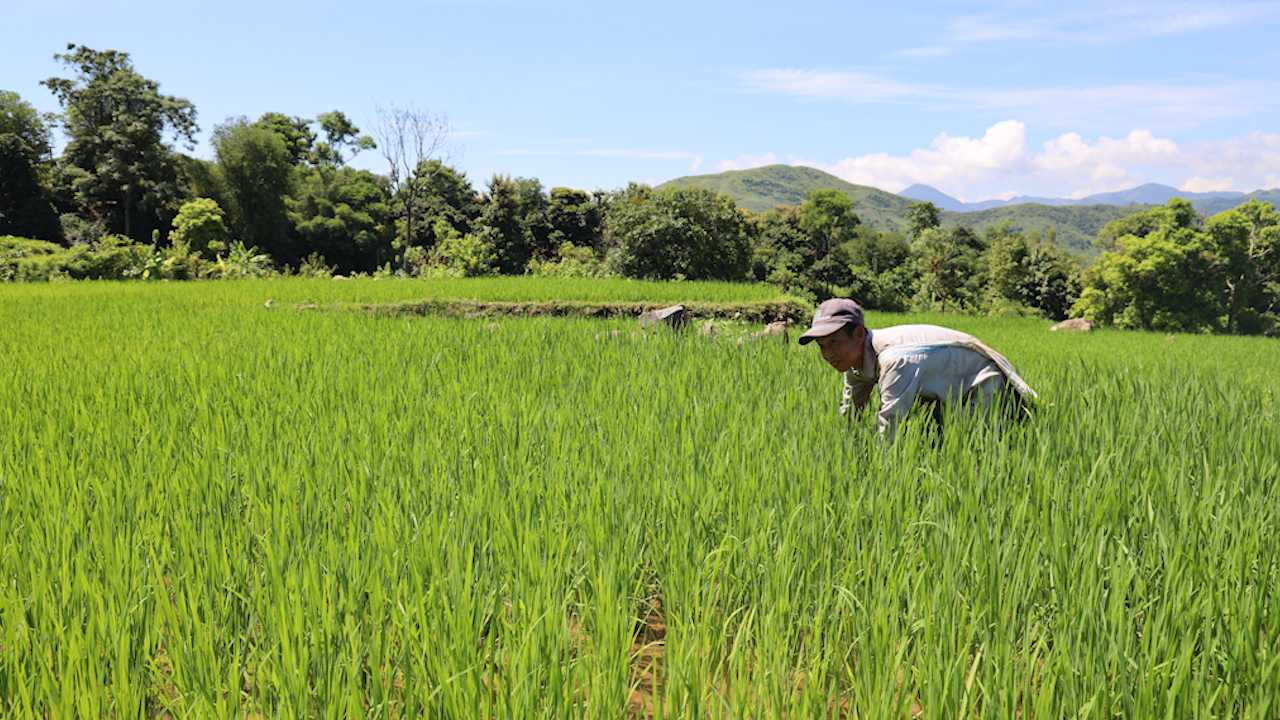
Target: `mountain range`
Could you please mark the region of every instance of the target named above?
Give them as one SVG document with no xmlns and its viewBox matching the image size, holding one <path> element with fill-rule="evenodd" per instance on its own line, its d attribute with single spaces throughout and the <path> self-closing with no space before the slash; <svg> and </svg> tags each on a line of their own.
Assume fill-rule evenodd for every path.
<svg viewBox="0 0 1280 720">
<path fill-rule="evenodd" d="M 1155 183 L 1148 183 L 1137 187 L 1120 191 L 1096 194 L 1077 199 L 1018 196 L 1005 200 L 987 200 L 973 203 L 963 202 L 927 185 L 915 184 L 896 194 L 913 199 L 932 202 L 941 209 L 954 212 L 971 212 L 1012 205 L 1032 203 L 1054 206 L 1081 205 L 1111 205 L 1118 206 L 1141 205 L 1163 205 L 1176 196 L 1191 201 L 1194 207 L 1207 214 L 1214 214 L 1256 198 L 1260 200 L 1276 203 L 1280 198 L 1280 190 L 1261 190 L 1250 193 L 1235 191 L 1218 191 L 1201 193 L 1182 191 L 1172 187 Z"/>
<path fill-rule="evenodd" d="M 1016 198 L 1006 201 L 964 203 L 926 185 L 914 185 L 897 194 L 848 182 L 812 167 L 773 165 L 754 169 L 684 177 L 663 183 L 656 188 L 697 186 L 730 196 L 742 208 L 759 214 L 778 206 L 800 206 L 812 190 L 833 188 L 848 194 L 855 202 L 854 210 L 864 224 L 881 231 L 905 232 L 909 207 L 919 201 L 932 202 L 941 209 L 943 227 L 967 226 L 980 233 L 987 228 L 1009 221 L 1013 231 L 1038 232 L 1043 238 L 1052 235 L 1059 246 L 1078 254 L 1094 256 L 1099 252 L 1092 241 L 1109 221 L 1164 204 L 1173 196 L 1191 200 L 1197 210 L 1210 216 L 1255 198 L 1280 206 L 1280 189 L 1247 193 L 1186 193 L 1164 185 L 1148 184 L 1130 190 L 1075 199 Z"/>
</svg>

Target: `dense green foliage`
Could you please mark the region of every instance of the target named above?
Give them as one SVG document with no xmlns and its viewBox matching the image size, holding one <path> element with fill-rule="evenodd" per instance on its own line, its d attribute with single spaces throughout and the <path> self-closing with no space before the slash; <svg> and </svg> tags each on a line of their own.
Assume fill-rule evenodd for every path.
<svg viewBox="0 0 1280 720">
<path fill-rule="evenodd" d="M 77 245 L 67 248 L 51 242 L 0 235 L 0 282 L 31 282 L 57 280 L 190 279 L 207 272 L 207 268 L 185 243 L 177 243 L 164 248 L 144 243 L 134 243 L 122 235 L 104 237 L 95 245 Z"/>
<path fill-rule="evenodd" d="M 0 395 L 0 685 L 6 717 L 619 717 L 649 713 L 662 717 L 1272 717 L 1280 699 L 1280 503 L 1279 374 L 1272 340 L 1099 331 L 1089 335 L 1048 334 L 1045 320 L 868 315 L 870 325 L 947 321 L 1004 351 L 1051 406 L 1026 425 L 987 428 L 956 419 L 941 437 L 912 420 L 892 447 L 877 446 L 869 414 L 847 432 L 837 414 L 839 379 L 807 348 L 672 338 L 596 341 L 596 333 L 626 323 L 553 320 L 455 321 L 262 308 L 265 296 L 297 301 L 419 296 L 418 282 L 283 280 L 191 284 L 89 283 L 0 286 L 0 348 L 11 369 Z M 614 281 L 610 288 L 642 287 L 662 298 L 663 285 Z M 475 282 L 520 289 L 529 279 L 497 278 Z M 699 285 L 666 285 L 668 301 Z"/>
<path fill-rule="evenodd" d="M 286 198 L 287 216 L 292 227 L 294 253 L 303 255 L 315 253 L 347 272 L 373 272 L 393 258 L 394 221 L 387 201 L 389 193 L 385 179 L 368 171 L 342 167 L 321 166 L 301 174 L 291 196 Z"/>
<path fill-rule="evenodd" d="M 625 276 L 649 279 L 732 280 L 745 278 L 750 257 L 750 246 L 745 219 L 729 197 L 698 188 L 673 188 L 654 192 L 646 186 L 638 186 L 619 194 L 606 221 L 606 237 L 617 252 L 615 263 Z"/>
<path fill-rule="evenodd" d="M 212 140 L 220 172 L 230 193 L 229 214 L 236 237 L 281 256 L 282 261 L 292 257 L 296 262 L 297 252 L 288 243 L 288 220 L 285 199 L 291 189 L 295 170 L 294 157 L 298 151 L 290 146 L 286 136 L 259 123 L 253 123 L 242 117 L 232 119 L 215 127 Z"/>
<path fill-rule="evenodd" d="M 51 191 L 41 181 L 42 168 L 49 167 L 51 119 L 38 112 L 13 92 L 0 90 L 0 235 L 9 234 L 30 237 L 61 238 L 61 232 L 56 210 L 50 199 Z"/>
<path fill-rule="evenodd" d="M 169 223 L 181 192 L 176 159 L 164 139 L 169 132 L 192 146 L 197 128 L 195 107 L 185 99 L 160 94 L 158 83 L 142 77 L 133 68 L 127 54 L 114 51 L 98 51 L 82 46 L 70 45 L 67 53 L 54 56 L 75 71 L 76 78 L 49 78 L 42 82 L 54 93 L 65 110 L 61 119 L 68 141 L 59 165 L 60 179 L 80 207 L 105 220 L 107 229 L 135 240 L 145 239 Z"/>
<path fill-rule="evenodd" d="M 1280 315 L 1280 215 L 1272 205 L 1253 201 L 1204 221 L 1186 200 L 1174 199 L 1167 206 L 1148 211 L 1146 222 L 1126 221 L 1120 229 L 1110 229 L 1101 235 L 1108 249 L 1085 276 L 1086 287 L 1074 310 L 1100 322 L 1138 329 L 1242 332 L 1254 334 L 1274 330 Z"/>
<path fill-rule="evenodd" d="M 183 204 L 175 217 L 169 239 L 175 245 L 184 244 L 194 252 L 211 257 L 226 248 L 227 227 L 224 221 L 224 212 L 213 199 L 205 198 L 197 198 Z"/>
</svg>

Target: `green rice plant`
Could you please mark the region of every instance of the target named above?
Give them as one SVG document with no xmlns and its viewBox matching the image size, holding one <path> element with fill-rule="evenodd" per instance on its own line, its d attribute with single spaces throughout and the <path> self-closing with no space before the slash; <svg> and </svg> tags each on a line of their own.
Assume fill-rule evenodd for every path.
<svg viewBox="0 0 1280 720">
<path fill-rule="evenodd" d="M 1099 332 L 1064 337 L 1036 319 L 869 315 L 869 323 L 944 322 L 977 335 L 1007 355 L 1046 401 L 1034 420 L 1021 424 L 948 417 L 942 432 L 913 417 L 892 446 L 879 443 L 870 414 L 847 428 L 836 412 L 841 381 L 806 347 L 667 336 L 595 338 L 634 320 L 443 320 L 265 309 L 265 295 L 285 304 L 389 301 L 416 296 L 419 281 L 293 279 L 208 283 L 94 283 L 0 287 L 0 347 L 9 367 L 0 387 L 0 715 L 7 717 L 874 717 L 1272 717 L 1280 684 L 1280 618 L 1275 609 L 1280 541 L 1280 456 L 1274 339 Z M 518 284 L 458 286 L 481 297 L 556 290 Z M 646 287 L 647 299 L 666 300 L 692 285 Z"/>
</svg>

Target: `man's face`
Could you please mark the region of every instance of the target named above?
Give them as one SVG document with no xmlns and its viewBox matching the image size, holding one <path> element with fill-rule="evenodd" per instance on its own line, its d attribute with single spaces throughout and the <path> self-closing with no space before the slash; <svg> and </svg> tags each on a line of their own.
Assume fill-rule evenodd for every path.
<svg viewBox="0 0 1280 720">
<path fill-rule="evenodd" d="M 817 338 L 815 341 L 819 346 L 823 359 L 839 372 L 843 373 L 854 367 L 862 368 L 866 333 L 865 327 L 857 326 L 851 335 L 845 327 L 828 336 Z"/>
</svg>

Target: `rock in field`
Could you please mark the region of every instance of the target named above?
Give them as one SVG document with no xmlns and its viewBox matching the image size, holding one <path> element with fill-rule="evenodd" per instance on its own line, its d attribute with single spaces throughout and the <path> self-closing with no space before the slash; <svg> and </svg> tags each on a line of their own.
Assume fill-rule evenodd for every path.
<svg viewBox="0 0 1280 720">
<path fill-rule="evenodd" d="M 639 321 L 642 331 L 660 325 L 665 325 L 676 331 L 683 329 L 689 322 L 688 315 L 682 303 L 669 307 L 645 312 L 639 316 Z"/>
<path fill-rule="evenodd" d="M 1051 331 L 1068 330 L 1083 332 L 1091 331 L 1096 327 L 1096 323 L 1086 318 L 1073 318 L 1061 322 L 1050 328 Z"/>
<path fill-rule="evenodd" d="M 762 330 L 753 334 L 753 337 L 757 339 L 765 339 L 776 338 L 781 340 L 783 344 L 789 343 L 789 337 L 786 323 L 781 321 L 771 323 Z"/>
</svg>

